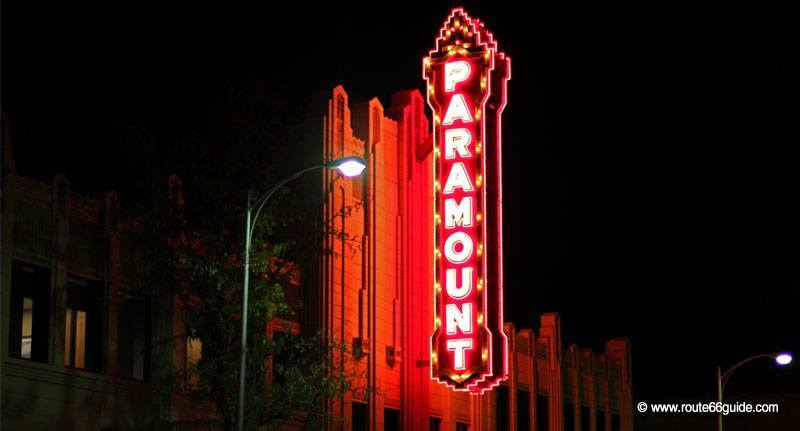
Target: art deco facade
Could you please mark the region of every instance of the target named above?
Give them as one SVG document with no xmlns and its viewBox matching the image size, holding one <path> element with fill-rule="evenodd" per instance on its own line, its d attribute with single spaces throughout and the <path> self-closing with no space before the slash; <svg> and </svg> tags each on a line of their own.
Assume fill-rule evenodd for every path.
<svg viewBox="0 0 800 431">
<path fill-rule="evenodd" d="M 510 322 L 504 326 L 510 341 L 509 379 L 492 392 L 479 396 L 453 392 L 430 379 L 430 336 L 432 331 L 433 209 L 432 147 L 423 98 L 417 90 L 394 93 L 387 108 L 377 99 L 351 104 L 341 85 L 317 101 L 319 117 L 311 117 L 310 134 L 322 137 L 322 156 L 326 161 L 346 156 L 361 156 L 369 163 L 364 181 L 346 181 L 332 171 L 322 177 L 324 220 L 334 228 L 326 240 L 327 253 L 318 272 L 320 324 L 332 338 L 351 347 L 350 372 L 362 379 L 357 387 L 375 388 L 330 404 L 333 414 L 345 418 L 351 429 L 388 430 L 490 430 L 499 429 L 536 430 L 632 430 L 630 345 L 626 339 L 611 339 L 602 355 L 573 345 L 562 346 L 559 315 L 543 314 L 538 330 L 515 328 Z"/>
<path fill-rule="evenodd" d="M 562 343 L 558 314 L 544 314 L 537 329 L 516 329 L 511 323 L 505 325 L 510 347 L 509 379 L 493 391 L 480 396 L 452 392 L 430 378 L 429 338 L 433 327 L 432 294 L 432 171 L 430 129 L 422 96 L 416 90 L 396 93 L 385 108 L 378 99 L 351 104 L 343 87 L 336 87 L 313 102 L 307 122 L 304 154 L 310 163 L 358 154 L 368 161 L 367 175 L 360 180 L 345 180 L 332 170 L 317 177 L 320 217 L 332 229 L 324 241 L 321 261 L 307 264 L 297 295 L 308 307 L 295 324 L 297 331 L 311 333 L 320 328 L 349 348 L 343 360 L 357 390 L 342 401 L 332 400 L 326 407 L 335 418 L 330 429 L 377 430 L 522 430 L 579 431 L 632 430 L 630 343 L 624 339 L 610 340 L 601 354 Z M 154 343 L 180 333 L 180 319 L 171 298 L 155 298 L 134 288 L 136 241 L 120 227 L 115 194 L 98 199 L 74 193 L 63 175 L 39 181 L 17 175 L 4 137 L 2 216 L 2 295 L 0 351 L 3 429 L 93 429 L 135 427 L 159 419 L 203 418 L 212 415 L 212 407 L 190 403 L 184 395 L 192 382 L 181 382 L 173 393 L 163 394 L 155 388 L 201 354 L 201 347 L 180 338 L 170 345 Z"/>
</svg>

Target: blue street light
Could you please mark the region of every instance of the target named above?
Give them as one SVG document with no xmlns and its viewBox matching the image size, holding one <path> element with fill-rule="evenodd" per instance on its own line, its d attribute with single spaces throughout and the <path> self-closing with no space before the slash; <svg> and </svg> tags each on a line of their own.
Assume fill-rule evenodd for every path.
<svg viewBox="0 0 800 431">
<path fill-rule="evenodd" d="M 775 358 L 776 363 L 780 366 L 784 366 L 789 364 L 792 362 L 793 358 L 791 353 L 785 352 L 777 355 Z"/>
</svg>

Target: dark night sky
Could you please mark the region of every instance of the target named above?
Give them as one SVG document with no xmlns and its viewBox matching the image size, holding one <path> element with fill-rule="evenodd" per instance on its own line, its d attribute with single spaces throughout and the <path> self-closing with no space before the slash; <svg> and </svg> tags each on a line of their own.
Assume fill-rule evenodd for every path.
<svg viewBox="0 0 800 431">
<path fill-rule="evenodd" d="M 469 13 L 482 18 L 514 61 L 509 104 L 504 120 L 505 141 L 507 316 L 519 326 L 530 326 L 542 311 L 562 313 L 564 339 L 601 350 L 605 339 L 625 335 L 633 340 L 635 399 L 650 400 L 673 397 L 711 398 L 715 366 L 767 351 L 800 350 L 800 258 L 797 139 L 789 139 L 789 58 L 797 52 L 790 44 L 789 11 L 725 3 L 700 5 L 696 2 L 603 2 L 536 2 L 527 9 L 496 2 L 465 4 Z M 396 89 L 421 88 L 420 64 L 451 4 L 430 7 L 397 1 L 398 11 L 352 6 L 314 8 L 303 2 L 281 11 L 263 1 L 260 7 L 150 7 L 141 2 L 88 7 L 71 3 L 52 9 L 21 1 L 2 2 L 2 110 L 9 116 L 18 167 L 23 174 L 43 177 L 64 169 L 77 187 L 91 193 L 114 188 L 124 192 L 137 168 L 117 157 L 121 128 L 136 127 L 158 131 L 193 128 L 193 95 L 228 82 L 250 77 L 285 83 L 296 101 L 307 100 L 313 91 L 343 82 L 353 101 L 377 95 L 385 102 Z M 728 392 L 800 391 L 799 367 L 778 370 L 766 361 L 739 371 Z"/>
</svg>

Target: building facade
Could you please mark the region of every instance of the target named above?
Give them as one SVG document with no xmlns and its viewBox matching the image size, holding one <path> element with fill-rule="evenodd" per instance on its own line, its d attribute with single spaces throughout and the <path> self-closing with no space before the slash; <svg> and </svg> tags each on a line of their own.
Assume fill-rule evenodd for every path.
<svg viewBox="0 0 800 431">
<path fill-rule="evenodd" d="M 191 382 L 180 380 L 170 394 L 162 390 L 185 367 L 198 347 L 179 337 L 171 346 L 154 340 L 171 340 L 180 328 L 170 298 L 143 291 L 135 283 L 136 238 L 127 231 L 118 214 L 119 200 L 113 191 L 99 197 L 84 196 L 72 190 L 68 178 L 60 174 L 50 178 L 34 179 L 18 175 L 11 157 L 8 127 L 3 123 L 2 203 L 0 321 L 0 421 L 3 430 L 102 430 L 146 428 L 165 419 L 208 417 L 213 414 L 212 406 L 189 401 L 186 395 Z"/>
<path fill-rule="evenodd" d="M 343 87 L 319 95 L 308 112 L 304 156 L 310 163 L 357 155 L 368 161 L 367 176 L 347 181 L 331 170 L 317 177 L 320 217 L 328 228 L 320 260 L 307 264 L 296 295 L 308 306 L 295 324 L 297 332 L 325 331 L 331 339 L 348 346 L 338 361 L 352 378 L 354 390 L 342 400 L 331 400 L 325 407 L 333 416 L 329 429 L 376 430 L 473 430 L 632 431 L 631 346 L 626 339 L 609 340 L 603 353 L 562 345 L 558 314 L 543 314 L 538 329 L 518 329 L 508 322 L 504 328 L 509 341 L 509 379 L 483 395 L 456 393 L 430 379 L 430 337 L 434 323 L 432 297 L 433 185 L 431 132 L 423 97 L 417 90 L 397 92 L 385 108 L 378 99 L 351 104 Z M 73 192 L 63 174 L 39 181 L 18 175 L 10 156 L 8 135 L 3 136 L 3 165 L 0 339 L 1 429 L 50 430 L 93 430 L 145 426 L 157 421 L 212 417 L 214 407 L 188 401 L 192 381 L 180 382 L 170 394 L 157 389 L 202 354 L 201 346 L 179 337 L 181 324 L 176 299 L 156 297 L 135 288 L 135 238 L 128 234 L 118 217 L 118 199 L 113 192 L 98 199 Z M 170 345 L 152 341 L 175 338 Z"/>
<path fill-rule="evenodd" d="M 367 173 L 362 180 L 345 180 L 332 170 L 322 177 L 324 223 L 331 228 L 325 242 L 326 251 L 318 272 L 318 324 L 327 331 L 329 337 L 350 347 L 345 368 L 360 381 L 353 394 L 328 406 L 352 430 L 530 430 L 569 431 L 633 430 L 630 343 L 625 339 L 609 340 L 602 355 L 573 345 L 562 346 L 558 314 L 543 314 L 538 330 L 516 328 L 508 322 L 504 327 L 509 342 L 509 377 L 501 386 L 480 396 L 452 391 L 430 379 L 430 338 L 433 326 L 433 192 L 432 145 L 423 97 L 417 90 L 394 93 L 387 109 L 377 98 L 352 104 L 341 85 L 319 99 L 308 129 L 312 143 L 322 141 L 322 160 L 361 155 L 367 163 Z"/>
</svg>

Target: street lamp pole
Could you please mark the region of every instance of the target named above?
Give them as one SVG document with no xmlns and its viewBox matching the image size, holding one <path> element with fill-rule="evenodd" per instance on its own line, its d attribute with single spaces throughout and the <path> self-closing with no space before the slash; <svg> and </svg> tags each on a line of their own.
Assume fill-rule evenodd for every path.
<svg viewBox="0 0 800 431">
<path fill-rule="evenodd" d="M 322 164 L 316 165 L 303 169 L 280 181 L 255 201 L 252 198 L 252 189 L 248 190 L 246 212 L 246 230 L 243 267 L 244 271 L 242 297 L 241 326 L 239 385 L 237 412 L 237 431 L 244 431 L 244 412 L 247 346 L 247 332 L 249 297 L 250 252 L 253 232 L 260 212 L 275 192 L 289 182 L 307 173 L 327 167 L 337 169 L 344 177 L 354 177 L 360 175 L 366 167 L 365 161 L 358 157 L 347 157 Z"/>
<path fill-rule="evenodd" d="M 717 430 L 722 431 L 723 412 L 722 414 L 721 404 L 723 400 L 723 393 L 725 384 L 735 370 L 744 365 L 752 361 L 763 358 L 773 358 L 780 367 L 791 363 L 792 359 L 792 355 L 788 353 L 768 353 L 766 354 L 760 354 L 749 357 L 733 365 L 727 370 L 724 373 L 719 365 L 717 368 L 717 400 L 720 408 L 718 412 L 717 425 Z"/>
</svg>

